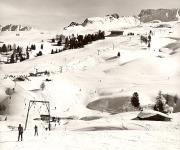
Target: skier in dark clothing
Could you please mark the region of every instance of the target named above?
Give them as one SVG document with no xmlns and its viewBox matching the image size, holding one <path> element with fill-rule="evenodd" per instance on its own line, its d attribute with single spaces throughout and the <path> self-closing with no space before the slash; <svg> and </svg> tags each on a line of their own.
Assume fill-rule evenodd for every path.
<svg viewBox="0 0 180 150">
<path fill-rule="evenodd" d="M 38 137 L 38 128 L 36 124 L 34 128 L 35 131 L 34 136 L 36 136 L 37 135 Z"/>
<path fill-rule="evenodd" d="M 22 128 L 21 124 L 19 124 L 18 129 L 18 142 L 20 139 L 20 137 L 22 142 L 23 138 L 23 126 Z"/>
</svg>

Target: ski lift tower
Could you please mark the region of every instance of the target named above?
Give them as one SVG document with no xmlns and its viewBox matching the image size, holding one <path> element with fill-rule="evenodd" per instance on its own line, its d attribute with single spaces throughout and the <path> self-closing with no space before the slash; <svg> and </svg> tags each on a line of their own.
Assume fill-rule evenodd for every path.
<svg viewBox="0 0 180 150">
<path fill-rule="evenodd" d="M 48 112 L 48 126 L 49 130 L 51 130 L 50 119 L 50 102 L 48 101 L 42 101 L 30 100 L 29 103 L 27 114 L 25 124 L 25 129 L 26 131 L 28 121 L 29 113 L 32 106 L 36 103 L 41 103 L 46 105 L 46 108 Z"/>
</svg>

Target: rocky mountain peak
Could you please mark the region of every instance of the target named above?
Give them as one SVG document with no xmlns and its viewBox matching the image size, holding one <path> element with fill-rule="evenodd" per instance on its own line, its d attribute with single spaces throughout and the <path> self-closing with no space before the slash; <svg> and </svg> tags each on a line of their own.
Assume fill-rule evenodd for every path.
<svg viewBox="0 0 180 150">
<path fill-rule="evenodd" d="M 180 18 L 177 17 L 180 16 L 180 12 L 179 9 L 143 9 L 138 16 L 139 16 L 141 22 L 149 22 L 154 20 L 158 20 L 163 22 L 176 21 Z"/>
<path fill-rule="evenodd" d="M 10 24 L 8 25 L 0 26 L 0 31 L 29 31 L 33 28 L 29 26 L 16 25 Z"/>
</svg>

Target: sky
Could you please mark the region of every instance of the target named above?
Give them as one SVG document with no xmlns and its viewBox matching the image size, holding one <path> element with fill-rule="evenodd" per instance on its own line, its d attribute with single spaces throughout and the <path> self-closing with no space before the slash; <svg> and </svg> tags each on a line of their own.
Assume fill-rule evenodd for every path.
<svg viewBox="0 0 180 150">
<path fill-rule="evenodd" d="M 101 17 L 105 16 L 109 14 L 117 13 L 121 16 L 127 16 L 138 15 L 141 9 L 152 8 L 175 8 L 180 7 L 180 0 L 0 0 L 0 25 L 9 24 L 13 24 L 30 25 L 36 28 L 42 29 L 53 30 L 57 30 L 62 28 L 68 25 L 73 21 L 81 23 L 88 17 L 95 17 L 99 16 Z"/>
</svg>

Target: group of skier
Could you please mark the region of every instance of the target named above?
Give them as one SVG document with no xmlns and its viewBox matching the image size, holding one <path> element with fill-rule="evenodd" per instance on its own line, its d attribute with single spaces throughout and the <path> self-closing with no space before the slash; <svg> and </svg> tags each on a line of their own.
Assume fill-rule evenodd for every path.
<svg viewBox="0 0 180 150">
<path fill-rule="evenodd" d="M 23 132 L 24 130 L 22 125 L 20 124 L 19 123 L 18 130 L 18 141 L 21 141 L 19 140 L 23 141 Z M 34 127 L 34 136 L 38 136 L 38 126 L 36 124 Z"/>
</svg>

